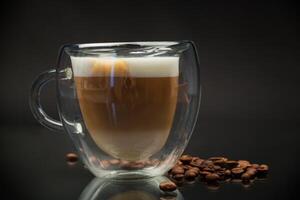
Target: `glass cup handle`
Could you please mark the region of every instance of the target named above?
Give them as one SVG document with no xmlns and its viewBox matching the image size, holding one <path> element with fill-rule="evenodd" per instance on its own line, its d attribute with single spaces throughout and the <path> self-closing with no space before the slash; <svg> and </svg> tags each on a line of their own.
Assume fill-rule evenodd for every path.
<svg viewBox="0 0 300 200">
<path fill-rule="evenodd" d="M 48 128 L 55 131 L 61 131 L 63 130 L 63 126 L 62 122 L 54 119 L 47 115 L 42 108 L 40 100 L 40 95 L 42 87 L 48 83 L 49 81 L 54 80 L 56 75 L 56 71 L 55 69 L 51 69 L 42 73 L 36 78 L 32 84 L 32 86 L 30 92 L 30 97 L 29 102 L 32 113 L 39 123 Z"/>
</svg>

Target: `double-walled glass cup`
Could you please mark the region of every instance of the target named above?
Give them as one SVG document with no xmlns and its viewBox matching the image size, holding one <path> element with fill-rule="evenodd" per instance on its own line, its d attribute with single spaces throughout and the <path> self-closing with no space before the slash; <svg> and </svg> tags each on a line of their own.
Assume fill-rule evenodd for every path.
<svg viewBox="0 0 300 200">
<path fill-rule="evenodd" d="M 60 51 L 56 67 L 39 75 L 32 85 L 30 104 L 33 114 L 40 123 L 53 130 L 65 130 L 71 137 L 83 162 L 93 174 L 99 177 L 132 178 L 162 175 L 173 166 L 178 158 L 183 152 L 189 140 L 196 122 L 200 104 L 199 64 L 194 44 L 189 41 L 181 41 L 177 42 L 134 42 L 79 44 L 63 46 Z M 40 104 L 40 92 L 42 87 L 51 80 L 56 80 L 57 104 L 60 117 L 60 121 L 51 118 L 43 110 Z"/>
</svg>

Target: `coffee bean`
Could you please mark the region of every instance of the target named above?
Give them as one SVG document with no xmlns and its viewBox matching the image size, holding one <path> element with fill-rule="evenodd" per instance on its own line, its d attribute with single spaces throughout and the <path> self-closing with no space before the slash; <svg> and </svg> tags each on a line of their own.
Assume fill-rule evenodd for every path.
<svg viewBox="0 0 300 200">
<path fill-rule="evenodd" d="M 202 169 L 203 171 L 214 172 L 215 170 L 214 169 L 209 167 L 206 167 Z"/>
<path fill-rule="evenodd" d="M 116 166 L 114 165 L 119 165 L 120 164 L 120 160 L 116 159 L 111 159 L 113 160 L 109 160 L 109 162 L 110 164 Z"/>
<path fill-rule="evenodd" d="M 120 163 L 120 167 L 124 169 L 125 169 L 129 168 L 130 164 L 130 162 L 125 160 L 121 160 Z"/>
<path fill-rule="evenodd" d="M 236 167 L 238 168 L 235 168 L 231 169 L 232 176 L 235 178 L 240 178 L 240 177 L 244 171 L 242 168 Z"/>
<path fill-rule="evenodd" d="M 222 161 L 227 161 L 228 159 L 224 157 L 211 157 L 207 160 L 210 160 L 214 162 L 215 161 L 224 160 Z"/>
<path fill-rule="evenodd" d="M 188 180 L 193 180 L 199 175 L 193 170 L 189 170 L 185 172 L 185 178 Z"/>
<path fill-rule="evenodd" d="M 190 166 L 197 167 L 198 167 L 198 168 L 202 165 L 203 161 L 202 159 L 194 159 L 190 162 Z"/>
<path fill-rule="evenodd" d="M 179 159 L 176 163 L 176 165 L 183 165 L 183 164 Z"/>
<path fill-rule="evenodd" d="M 228 169 L 232 169 L 238 166 L 238 162 L 237 161 L 230 160 L 226 161 L 226 162 L 224 167 Z"/>
<path fill-rule="evenodd" d="M 177 188 L 176 184 L 170 181 L 164 181 L 160 183 L 159 188 L 163 191 L 170 192 L 176 190 Z"/>
<path fill-rule="evenodd" d="M 199 174 L 200 170 L 200 169 L 196 167 L 193 167 L 189 169 L 189 170 L 193 171 L 198 174 Z"/>
<path fill-rule="evenodd" d="M 146 166 L 145 165 L 143 161 L 137 161 L 133 162 L 130 162 L 129 167 L 128 165 L 128 169 L 133 170 L 142 169 Z"/>
<path fill-rule="evenodd" d="M 184 174 L 185 171 L 183 167 L 181 166 L 176 166 L 172 168 L 171 173 L 174 174 Z"/>
<path fill-rule="evenodd" d="M 224 174 L 225 174 L 226 177 L 229 177 L 231 175 L 231 171 L 229 170 L 230 169 L 226 170 Z"/>
<path fill-rule="evenodd" d="M 208 166 L 212 166 L 214 164 L 213 161 L 209 160 L 205 160 L 204 162 L 203 160 L 203 165 Z"/>
<path fill-rule="evenodd" d="M 260 166 L 257 164 L 251 164 L 251 168 L 252 167 L 256 169 Z"/>
<path fill-rule="evenodd" d="M 192 161 L 197 160 L 204 160 L 199 157 L 195 156 L 194 156 L 192 159 Z"/>
<path fill-rule="evenodd" d="M 251 166 L 250 162 L 245 160 L 239 160 L 238 163 L 238 167 L 244 169 L 245 169 Z"/>
<path fill-rule="evenodd" d="M 74 153 L 70 153 L 66 154 L 66 161 L 70 164 L 76 163 L 78 160 L 78 155 Z"/>
<path fill-rule="evenodd" d="M 109 169 L 110 167 L 110 162 L 107 160 L 102 160 L 100 161 L 100 165 L 101 165 L 103 169 Z"/>
<path fill-rule="evenodd" d="M 225 167 L 226 165 L 226 161 L 224 160 L 216 160 L 216 162 L 215 160 L 213 164 L 220 167 Z"/>
<path fill-rule="evenodd" d="M 263 170 L 268 171 L 269 169 L 268 165 L 264 164 L 263 164 L 259 166 L 260 170 Z"/>
<path fill-rule="evenodd" d="M 247 167 L 246 173 L 247 173 L 252 177 L 254 177 L 256 175 L 257 171 L 255 168 L 251 167 L 249 167 L 248 169 Z"/>
<path fill-rule="evenodd" d="M 247 173 L 243 173 L 241 176 L 242 181 L 245 183 L 250 182 L 251 176 L 251 175 L 246 172 Z"/>
<path fill-rule="evenodd" d="M 257 175 L 260 179 L 261 178 L 267 175 L 269 168 L 267 165 L 264 164 L 260 165 L 257 169 Z"/>
<path fill-rule="evenodd" d="M 175 174 L 173 177 L 174 180 L 178 181 L 182 181 L 184 177 L 184 174 Z"/>
<path fill-rule="evenodd" d="M 188 164 L 192 161 L 193 157 L 189 155 L 184 155 L 180 157 L 180 161 L 184 164 Z"/>
<path fill-rule="evenodd" d="M 182 165 L 182 167 L 185 171 L 190 169 L 191 166 L 187 165 Z"/>
<path fill-rule="evenodd" d="M 220 166 L 216 165 L 212 167 L 214 168 L 213 169 L 216 171 L 220 170 L 221 169 L 222 169 Z"/>
<path fill-rule="evenodd" d="M 205 176 L 206 181 L 211 182 L 215 182 L 216 181 L 220 179 L 218 178 L 220 178 L 218 174 L 215 173 L 211 173 Z"/>
</svg>

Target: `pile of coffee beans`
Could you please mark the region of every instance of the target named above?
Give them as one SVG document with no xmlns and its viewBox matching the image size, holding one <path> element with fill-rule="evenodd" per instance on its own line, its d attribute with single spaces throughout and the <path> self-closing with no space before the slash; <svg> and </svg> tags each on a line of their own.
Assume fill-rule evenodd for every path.
<svg viewBox="0 0 300 200">
<path fill-rule="evenodd" d="M 196 180 L 206 183 L 209 189 L 219 189 L 219 182 L 241 182 L 246 187 L 257 178 L 265 178 L 268 173 L 269 169 L 268 165 L 264 164 L 255 164 L 245 160 L 231 160 L 225 157 L 211 157 L 207 159 L 203 159 L 196 156 L 186 155 L 182 155 L 173 168 L 169 170 L 167 176 L 173 181 L 163 181 L 159 186 L 162 191 L 170 192 L 176 190 L 178 185 L 179 186 L 187 182 L 190 183 Z M 142 169 L 145 167 L 157 166 L 160 162 L 158 159 L 154 159 L 145 161 L 135 161 L 137 162 L 115 159 L 103 160 L 99 161 L 103 169 L 118 169 L 135 170 Z M 69 165 L 73 165 L 77 163 L 79 157 L 74 153 L 68 153 L 66 156 L 66 160 Z"/>
<path fill-rule="evenodd" d="M 160 161 L 158 159 L 154 159 L 143 161 L 131 161 L 115 159 L 110 159 L 112 160 L 103 160 L 99 161 L 102 168 L 108 170 L 109 168 L 110 170 L 115 169 L 136 170 L 141 169 L 142 169 L 146 167 L 149 167 L 158 165 Z"/>
<path fill-rule="evenodd" d="M 211 188 L 209 189 L 216 189 L 220 182 L 224 181 L 229 182 L 241 182 L 246 185 L 253 181 L 256 178 L 263 178 L 267 175 L 269 168 L 266 164 L 253 164 L 246 160 L 231 160 L 225 157 L 211 157 L 207 159 L 203 159 L 198 157 L 194 157 L 189 155 L 182 155 L 174 167 L 168 172 L 168 176 L 176 185 L 180 185 L 186 182 L 190 182 L 195 181 L 198 177 L 200 181 L 207 183 Z M 164 183 L 159 187 L 164 191 L 164 186 L 169 184 Z"/>
</svg>

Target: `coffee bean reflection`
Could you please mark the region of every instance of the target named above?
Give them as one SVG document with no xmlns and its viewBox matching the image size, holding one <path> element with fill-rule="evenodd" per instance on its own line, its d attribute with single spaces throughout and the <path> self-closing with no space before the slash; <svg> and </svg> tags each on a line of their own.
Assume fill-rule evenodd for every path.
<svg viewBox="0 0 300 200">
<path fill-rule="evenodd" d="M 153 195 L 152 194 L 141 191 L 128 191 L 126 192 L 117 194 L 110 198 L 108 199 L 111 200 L 157 200 L 157 198 Z"/>
<path fill-rule="evenodd" d="M 166 199 L 179 200 L 183 200 L 181 193 L 177 190 L 170 192 L 163 192 L 159 187 L 159 183 L 170 181 L 167 177 L 157 177 L 153 178 L 139 180 L 119 180 L 101 179 L 97 178 L 93 179 L 83 191 L 78 200 L 96 200 L 94 199 L 101 200 L 151 200 Z"/>
</svg>

